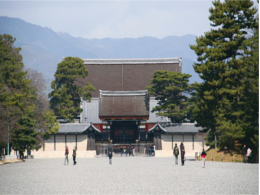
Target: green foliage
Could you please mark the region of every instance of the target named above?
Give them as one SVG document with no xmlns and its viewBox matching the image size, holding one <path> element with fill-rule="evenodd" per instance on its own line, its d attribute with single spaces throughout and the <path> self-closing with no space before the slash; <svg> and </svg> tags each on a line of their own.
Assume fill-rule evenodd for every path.
<svg viewBox="0 0 260 195">
<path fill-rule="evenodd" d="M 158 111 L 157 115 L 161 116 L 165 116 L 171 119 L 172 122 L 177 123 L 183 122 L 187 116 L 188 111 L 187 107 L 189 106 L 188 97 L 184 94 L 190 92 L 190 87 L 188 83 L 191 75 L 174 72 L 170 72 L 163 70 L 154 72 L 153 79 L 149 82 L 153 85 L 147 87 L 149 94 L 153 95 L 158 102 L 158 106 L 153 108 L 152 112 Z"/>
<path fill-rule="evenodd" d="M 51 87 L 52 87 L 53 91 L 49 94 L 51 107 L 59 118 L 61 118 L 72 121 L 82 112 L 80 105 L 81 99 L 91 101 L 91 92 L 96 90 L 90 83 L 86 83 L 82 88 L 76 83 L 80 78 L 84 78 L 88 75 L 88 71 L 84 65 L 84 61 L 79 58 L 75 57 L 66 57 L 60 64 L 59 62 L 55 75 L 55 79 L 52 83 Z"/>
<path fill-rule="evenodd" d="M 44 130 L 44 135 L 43 135 L 46 140 L 48 138 L 50 134 L 54 134 L 57 133 L 60 128 L 59 123 L 56 119 L 56 117 L 53 112 L 52 110 L 46 110 L 43 115 L 43 120 L 45 123 L 44 122 L 45 127 L 44 125 L 45 132 Z"/>
<path fill-rule="evenodd" d="M 197 103 L 193 111 L 194 117 L 198 124 L 204 128 L 204 132 L 208 132 L 207 140 L 209 145 L 213 145 L 214 137 L 216 133 L 218 135 L 220 147 L 228 146 L 230 148 L 235 147 L 236 140 L 243 142 L 245 135 L 245 128 L 248 122 L 244 120 L 245 116 L 245 106 L 248 95 L 245 91 L 245 84 L 244 80 L 248 77 L 248 67 L 245 62 L 250 56 L 246 54 L 249 47 L 244 45 L 249 38 L 249 29 L 259 28 L 255 17 L 256 9 L 252 7 L 253 3 L 249 0 L 241 1 L 235 1 L 225 0 L 224 2 L 218 1 L 213 1 L 214 7 L 209 9 L 212 29 L 203 36 L 196 39 L 197 45 L 190 45 L 191 49 L 194 50 L 198 57 L 196 63 L 194 63 L 194 69 L 204 81 L 202 84 L 198 84 L 196 90 Z M 253 78 L 259 78 L 255 74 Z M 247 106 L 251 107 L 254 105 L 248 104 Z"/>
<path fill-rule="evenodd" d="M 257 27 L 253 32 L 252 38 L 247 40 L 245 44 L 246 49 L 246 55 L 241 59 L 245 65 L 247 70 L 246 75 L 243 81 L 244 89 L 243 87 L 244 94 L 243 98 L 245 101 L 243 105 L 244 107 L 244 113 L 243 117 L 244 123 L 243 129 L 245 134 L 243 141 L 246 145 L 252 149 L 252 153 L 253 159 L 259 152 L 259 96 L 259 30 Z"/>
<path fill-rule="evenodd" d="M 0 138 L 3 142 L 7 143 L 9 137 L 9 141 L 12 140 L 12 133 L 11 129 L 15 128 L 18 126 L 21 119 L 33 106 L 36 99 L 36 95 L 30 84 L 32 84 L 30 80 L 26 79 L 26 72 L 22 71 L 24 66 L 22 62 L 22 57 L 19 53 L 21 49 L 12 47 L 15 41 L 11 35 L 0 35 L 0 132 L 1 130 Z M 8 126 L 10 127 L 10 131 L 8 130 Z"/>
<path fill-rule="evenodd" d="M 34 146 L 37 142 L 37 138 L 36 140 L 37 134 L 38 133 L 34 130 L 35 120 L 34 122 L 33 117 L 32 113 L 29 113 L 25 115 L 19 120 L 19 125 L 15 126 L 12 130 L 12 137 L 13 149 L 20 152 L 22 155 L 26 148 L 27 149 L 34 149 Z"/>
<path fill-rule="evenodd" d="M 23 70 L 24 66 L 22 62 L 22 57 L 19 53 L 21 49 L 13 46 L 15 41 L 11 35 L 0 35 L 0 141 L 3 145 L 9 141 L 14 149 L 20 151 L 21 155 L 27 149 L 32 149 L 40 147 L 40 137 L 51 132 L 56 132 L 58 127 L 56 119 L 53 113 L 46 108 L 42 108 L 44 104 L 42 104 L 42 93 L 38 93 L 39 90 L 34 81 L 28 78 L 27 72 Z M 39 73 L 36 78 L 39 82 L 40 75 Z M 39 127 L 42 123 L 41 129 Z"/>
</svg>

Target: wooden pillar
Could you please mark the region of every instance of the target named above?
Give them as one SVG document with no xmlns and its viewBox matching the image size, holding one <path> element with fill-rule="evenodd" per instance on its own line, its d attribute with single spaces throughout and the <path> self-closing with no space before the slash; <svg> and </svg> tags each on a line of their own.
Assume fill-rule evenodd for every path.
<svg viewBox="0 0 260 195">
<path fill-rule="evenodd" d="M 173 145 L 173 133 L 172 136 L 172 150 L 174 148 Z"/>
<path fill-rule="evenodd" d="M 43 137 L 43 151 L 45 151 L 45 141 Z"/>
<path fill-rule="evenodd" d="M 75 136 L 76 150 L 77 148 L 77 132 Z"/>
<path fill-rule="evenodd" d="M 194 134 L 192 134 L 192 145 L 194 151 Z"/>
<path fill-rule="evenodd" d="M 56 134 L 54 134 L 54 151 L 56 151 Z"/>
<path fill-rule="evenodd" d="M 155 131 L 154 134 L 154 139 L 155 149 L 158 150 L 162 150 L 161 136 L 161 132 L 157 131 Z"/>
<path fill-rule="evenodd" d="M 95 133 L 93 132 L 89 132 L 88 134 L 87 149 L 88 150 L 95 150 Z"/>
</svg>

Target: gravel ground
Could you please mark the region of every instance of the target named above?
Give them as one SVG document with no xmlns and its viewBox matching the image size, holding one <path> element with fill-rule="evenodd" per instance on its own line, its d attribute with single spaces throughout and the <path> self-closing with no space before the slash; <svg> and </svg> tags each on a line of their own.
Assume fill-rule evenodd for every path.
<svg viewBox="0 0 260 195">
<path fill-rule="evenodd" d="M 259 164 L 253 164 L 232 163 L 210 162 L 206 162 L 206 168 L 201 168 L 201 162 L 195 161 L 186 161 L 184 166 L 180 166 L 180 161 L 178 166 L 174 166 L 174 158 L 134 157 L 115 157 L 111 166 L 107 158 L 81 159 L 77 159 L 77 165 L 73 166 L 71 157 L 69 165 L 63 165 L 65 159 L 32 159 L 22 163 L 9 164 L 0 166 L 0 194 L 259 194 Z"/>
</svg>

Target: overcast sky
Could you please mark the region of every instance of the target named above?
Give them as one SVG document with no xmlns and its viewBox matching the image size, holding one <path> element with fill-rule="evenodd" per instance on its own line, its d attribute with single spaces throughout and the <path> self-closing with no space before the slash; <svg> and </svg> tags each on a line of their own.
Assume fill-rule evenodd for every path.
<svg viewBox="0 0 260 195">
<path fill-rule="evenodd" d="M 127 1 L 123 0 L 113 1 L 100 1 L 97 0 L 93 1 L 0 1 L 0 15 L 5 16 L 19 18 L 31 23 L 50 28 L 56 32 L 64 32 L 76 37 L 93 38 L 136 38 L 146 36 L 161 38 L 168 36 L 181 36 L 187 34 L 191 34 L 199 36 L 210 30 L 210 22 L 208 19 L 209 13 L 209 9 L 212 5 L 211 0 L 187 0 L 149 1 L 145 0 L 141 1 Z"/>
</svg>

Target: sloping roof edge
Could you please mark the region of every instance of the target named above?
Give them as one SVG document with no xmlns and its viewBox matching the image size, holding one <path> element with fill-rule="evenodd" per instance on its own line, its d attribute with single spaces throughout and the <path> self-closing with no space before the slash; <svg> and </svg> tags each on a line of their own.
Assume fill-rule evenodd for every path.
<svg viewBox="0 0 260 195">
<path fill-rule="evenodd" d="M 100 90 L 100 96 L 134 96 L 141 95 L 139 96 L 148 95 L 148 90 L 144 90 L 130 91 L 106 91 Z"/>
<path fill-rule="evenodd" d="M 180 63 L 182 58 L 180 57 L 176 57 L 172 58 L 153 58 L 131 59 L 82 59 L 84 60 L 84 64 L 96 65 L 101 64 L 137 64 L 135 65 L 142 64 L 150 64 L 167 63 Z"/>
<path fill-rule="evenodd" d="M 161 126 L 161 125 L 157 123 L 158 124 L 156 124 L 151 128 L 147 131 L 150 132 L 156 129 L 156 127 L 160 128 L 157 130 L 161 130 L 165 132 L 167 131 Z"/>
</svg>

